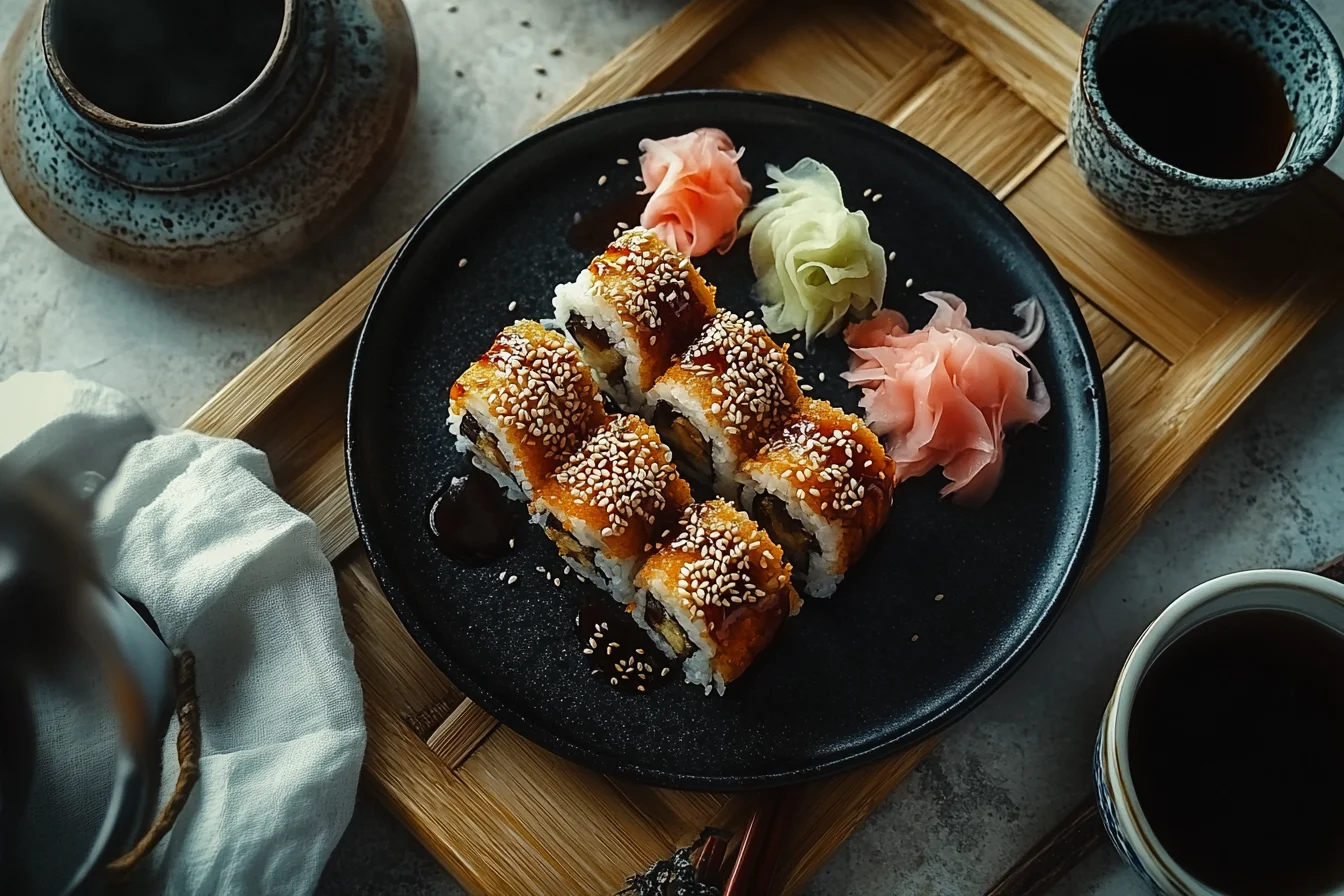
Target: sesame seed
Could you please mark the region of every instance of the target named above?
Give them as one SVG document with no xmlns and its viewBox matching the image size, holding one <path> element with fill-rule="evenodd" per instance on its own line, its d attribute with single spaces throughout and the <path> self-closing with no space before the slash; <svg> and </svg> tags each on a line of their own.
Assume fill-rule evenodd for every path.
<svg viewBox="0 0 1344 896">
<path fill-rule="evenodd" d="M 914 642 L 919 640 L 919 635 L 914 633 L 911 637 L 911 641 Z"/>
<path fill-rule="evenodd" d="M 866 197 L 870 196 L 872 192 L 872 188 L 866 188 L 863 192 L 863 196 Z"/>
<path fill-rule="evenodd" d="M 896 254 L 894 250 L 888 253 L 888 261 L 894 261 Z"/>
<path fill-rule="evenodd" d="M 642 692 L 646 691 L 645 690 L 645 686 L 643 685 L 637 685 L 636 687 L 637 691 Z"/>
<path fill-rule="evenodd" d="M 906 288 L 911 288 L 914 284 L 913 278 L 908 278 L 905 284 Z"/>
<path fill-rule="evenodd" d="M 586 655 L 593 655 L 593 648 L 584 648 L 582 652 Z"/>
<path fill-rule="evenodd" d="M 817 373 L 817 378 L 819 382 L 825 382 L 825 371 L 821 371 Z"/>
<path fill-rule="evenodd" d="M 802 352 L 793 352 L 793 357 L 798 360 L 804 360 L 805 356 Z"/>
<path fill-rule="evenodd" d="M 629 225 L 625 222 L 619 220 L 616 225 L 619 230 L 623 231 L 629 229 Z"/>
<path fill-rule="evenodd" d="M 508 585 L 513 585 L 517 582 L 518 578 L 515 574 L 508 577 L 507 582 Z"/>
<path fill-rule="evenodd" d="M 565 566 L 562 570 L 562 574 L 567 576 L 570 572 L 570 568 L 569 566 Z"/>
<path fill-rule="evenodd" d="M 934 601 L 942 601 L 945 596 L 943 593 L 939 593 L 934 596 Z"/>
<path fill-rule="evenodd" d="M 629 160 L 623 157 L 616 159 L 616 164 L 619 165 L 624 166 L 629 164 Z"/>
<path fill-rule="evenodd" d="M 467 264 L 467 259 L 464 257 L 459 259 L 458 264 L 458 268 L 464 268 Z"/>
<path fill-rule="evenodd" d="M 501 572 L 499 575 L 499 581 L 504 581 L 507 575 L 507 572 Z"/>
<path fill-rule="evenodd" d="M 800 389 L 805 392 L 809 392 L 813 391 L 813 387 L 809 384 L 800 384 Z"/>
<path fill-rule="evenodd" d="M 637 175 L 633 178 L 636 182 L 643 183 L 644 181 L 642 177 L 643 176 Z"/>
<path fill-rule="evenodd" d="M 670 667 L 664 667 L 659 675 L 664 676 L 668 675 L 670 671 Z"/>
<path fill-rule="evenodd" d="M 510 538 L 508 544 L 509 548 L 512 549 L 515 547 L 515 539 Z"/>
<path fill-rule="evenodd" d="M 561 465 L 554 476 L 556 482 L 568 488 L 579 502 L 601 509 L 606 515 L 606 524 L 600 530 L 604 538 L 619 536 L 637 519 L 650 526 L 666 505 L 666 489 L 677 476 L 671 453 L 648 424 L 633 416 L 617 417 L 595 432 L 568 461 Z"/>
<path fill-rule="evenodd" d="M 883 194 L 879 193 L 874 193 L 872 197 L 872 202 L 876 203 L 880 201 Z"/>
<path fill-rule="evenodd" d="M 605 174 L 599 177 L 597 182 L 599 186 L 605 185 L 608 179 Z"/>
<path fill-rule="evenodd" d="M 618 686 L 619 682 L 618 678 L 612 677 L 610 680 L 610 684 L 613 686 Z"/>
<path fill-rule="evenodd" d="M 554 578 L 554 583 L 556 587 L 560 587 L 562 583 L 560 577 L 559 578 L 558 576 Z"/>
<path fill-rule="evenodd" d="M 511 301 L 508 306 L 507 310 L 511 312 L 516 310 L 517 305 L 517 301 Z"/>
</svg>

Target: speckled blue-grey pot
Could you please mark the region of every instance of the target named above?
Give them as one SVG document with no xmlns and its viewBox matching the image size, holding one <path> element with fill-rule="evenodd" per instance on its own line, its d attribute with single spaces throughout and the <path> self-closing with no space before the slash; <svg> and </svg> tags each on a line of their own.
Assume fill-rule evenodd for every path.
<svg viewBox="0 0 1344 896">
<path fill-rule="evenodd" d="M 1093 194 L 1112 212 L 1130 226 L 1157 233 L 1179 235 L 1218 230 L 1246 220 L 1261 211 L 1328 159 L 1344 136 L 1344 58 L 1325 25 L 1304 0 L 1102 0 L 1085 31 L 1078 77 L 1073 88 L 1068 136 L 1072 156 Z M 1281 78 L 1299 131 L 1286 162 L 1270 173 L 1247 179 L 1221 179 L 1192 174 L 1160 160 L 1137 144 L 1119 128 L 1108 111 L 1098 87 L 1096 61 L 1113 40 L 1137 28 L 1157 22 L 1182 22 L 1214 30 L 1257 52 Z"/>
<path fill-rule="evenodd" d="M 1157 896 L 1223 896 L 1180 866 L 1155 835 L 1136 792 L 1130 764 L 1130 723 L 1136 695 L 1147 671 L 1165 649 L 1201 623 L 1232 612 L 1269 609 L 1297 613 L 1344 634 L 1344 584 L 1321 576 L 1294 570 L 1252 570 L 1225 575 L 1200 584 L 1173 601 L 1141 635 L 1124 664 L 1102 720 L 1094 754 L 1093 766 L 1100 818 L 1121 858 Z M 1237 788 L 1237 781 L 1227 781 L 1228 788 Z"/>
<path fill-rule="evenodd" d="M 87 99 L 97 85 L 86 80 L 83 93 L 68 72 L 89 67 L 86 59 L 72 59 L 67 33 L 78 34 L 85 47 L 97 42 L 97 23 L 79 20 L 98 6 L 67 0 L 38 0 L 28 11 L 0 60 L 5 95 L 0 96 L 0 171 L 20 207 L 56 243 L 80 259 L 153 282 L 184 285 L 220 284 L 252 274 L 305 248 L 353 211 L 389 171 L 416 93 L 417 68 L 410 22 L 399 0 L 277 0 L 274 18 L 279 37 L 259 73 L 231 101 L 188 120 L 149 124 L 120 117 Z M 140 4 L 154 27 L 153 4 Z M 101 11 L 128 9 L 120 2 Z"/>
</svg>

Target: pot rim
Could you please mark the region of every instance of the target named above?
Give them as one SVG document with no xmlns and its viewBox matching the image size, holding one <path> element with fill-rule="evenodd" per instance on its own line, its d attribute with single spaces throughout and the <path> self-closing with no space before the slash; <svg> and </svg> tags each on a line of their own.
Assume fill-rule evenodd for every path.
<svg viewBox="0 0 1344 896">
<path fill-rule="evenodd" d="M 94 103 L 75 86 L 60 62 L 52 38 L 51 5 L 58 0 L 43 0 L 40 36 L 44 61 L 59 90 L 83 117 L 100 126 L 144 137 L 161 138 L 187 135 L 228 119 L 239 109 L 245 107 L 273 81 L 281 70 L 294 39 L 299 13 L 299 0 L 281 0 L 283 7 L 281 25 L 275 46 L 262 69 L 246 87 L 222 106 L 196 117 L 176 122 L 160 123 L 139 122 L 116 115 Z"/>
<path fill-rule="evenodd" d="M 1196 174 L 1163 161 L 1141 146 L 1118 126 L 1102 97 L 1096 75 L 1101 30 L 1116 7 L 1127 0 L 1101 0 L 1084 29 L 1078 76 L 1078 85 L 1089 115 L 1112 145 L 1137 164 L 1171 181 L 1199 189 L 1219 192 L 1230 191 L 1248 194 L 1268 193 L 1297 181 L 1325 163 L 1344 140 L 1344 53 L 1319 15 L 1307 0 L 1278 0 L 1278 6 L 1297 15 L 1321 51 L 1322 66 L 1327 78 L 1328 103 L 1321 116 L 1329 123 L 1321 138 L 1298 157 L 1267 173 L 1248 178 L 1219 178 Z"/>
</svg>

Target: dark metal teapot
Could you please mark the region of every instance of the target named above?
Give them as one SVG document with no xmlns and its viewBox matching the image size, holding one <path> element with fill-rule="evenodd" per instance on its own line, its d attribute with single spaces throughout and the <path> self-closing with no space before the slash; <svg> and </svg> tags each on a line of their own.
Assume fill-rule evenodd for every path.
<svg viewBox="0 0 1344 896">
<path fill-rule="evenodd" d="M 132 849 L 145 833 L 156 807 L 162 743 L 178 698 L 174 656 L 134 606 L 102 582 L 87 528 L 92 485 L 80 496 L 68 484 L 44 472 L 21 472 L 0 462 L 0 891 L 26 894 L 31 888 L 24 855 L 18 855 L 19 831 L 34 779 L 36 741 L 32 696 L 38 670 L 68 662 L 79 651 L 94 659 L 118 723 L 116 771 L 106 812 L 83 861 L 72 869 L 63 893 L 96 894 L 108 887 L 108 864 Z"/>
</svg>

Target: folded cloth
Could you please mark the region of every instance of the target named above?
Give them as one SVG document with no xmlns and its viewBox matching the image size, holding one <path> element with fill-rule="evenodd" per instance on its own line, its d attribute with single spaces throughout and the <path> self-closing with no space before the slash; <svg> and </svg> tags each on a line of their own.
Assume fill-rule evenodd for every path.
<svg viewBox="0 0 1344 896">
<path fill-rule="evenodd" d="M 276 495 L 265 454 L 243 443 L 184 431 L 158 431 L 138 406 L 116 391 L 62 374 L 17 374 L 0 383 L 0 453 L 21 465 L 55 462 L 64 474 L 83 470 L 111 476 L 97 498 L 91 532 L 109 585 L 147 607 L 168 646 L 194 652 L 201 723 L 200 779 L 182 813 L 135 881 L 134 892 L 188 894 L 301 894 L 313 891 L 323 866 L 351 817 L 365 740 L 360 688 L 340 613 L 332 570 L 322 553 L 315 524 Z M 43 852 L 55 861 L 92 835 L 103 808 L 91 809 L 88 786 L 111 778 L 111 743 L 58 720 L 42 727 L 32 818 L 69 829 L 24 832 L 34 868 L 51 870 Z M 171 793 L 177 776 L 176 721 L 164 742 L 161 800 Z M 48 707 L 71 708 L 69 694 L 51 696 Z M 118 469 L 113 455 L 126 452 Z"/>
</svg>

